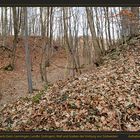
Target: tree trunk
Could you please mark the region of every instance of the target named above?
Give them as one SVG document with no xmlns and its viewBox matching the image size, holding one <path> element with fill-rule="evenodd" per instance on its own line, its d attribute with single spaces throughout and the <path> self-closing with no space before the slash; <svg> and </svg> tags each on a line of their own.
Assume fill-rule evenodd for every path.
<svg viewBox="0 0 140 140">
<path fill-rule="evenodd" d="M 121 32 L 122 38 L 125 42 L 126 38 L 126 37 L 130 36 L 130 21 L 127 15 L 123 13 L 126 13 L 124 12 L 129 10 L 129 7 L 122 7 L 122 12 L 121 16 L 122 14 L 121 19 L 122 31 Z"/>
<path fill-rule="evenodd" d="M 14 7 L 12 8 L 13 12 L 13 17 L 14 31 L 14 35 L 13 46 L 12 53 L 11 66 L 13 70 L 15 67 L 15 61 L 16 49 L 17 45 L 18 31 L 18 23 L 17 14 L 16 7 Z"/>
<path fill-rule="evenodd" d="M 86 11 L 87 17 L 88 22 L 92 37 L 93 47 L 94 45 L 95 54 L 94 63 L 100 63 L 101 57 L 101 51 L 99 46 L 98 43 L 95 30 L 94 22 L 93 17 L 93 13 L 91 12 L 93 12 L 91 8 L 86 7 Z"/>
<path fill-rule="evenodd" d="M 131 7 L 132 17 L 131 21 L 130 32 L 131 36 L 135 36 L 135 35 L 139 34 L 139 7 Z"/>
<path fill-rule="evenodd" d="M 32 83 L 31 67 L 31 63 L 30 54 L 28 43 L 28 27 L 27 12 L 27 7 L 24 7 L 24 23 L 25 27 L 24 28 L 25 34 L 24 38 L 25 36 L 24 44 L 25 42 L 25 51 L 26 57 L 25 55 L 26 61 L 27 73 L 28 83 L 28 87 L 29 93 L 32 93 L 33 92 Z"/>
</svg>

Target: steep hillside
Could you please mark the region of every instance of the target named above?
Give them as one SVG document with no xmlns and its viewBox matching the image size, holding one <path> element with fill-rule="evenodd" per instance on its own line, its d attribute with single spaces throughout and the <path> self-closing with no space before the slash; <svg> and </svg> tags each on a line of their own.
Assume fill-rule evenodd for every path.
<svg viewBox="0 0 140 140">
<path fill-rule="evenodd" d="M 18 46 L 16 52 L 16 56 L 15 69 L 12 71 L 8 71 L 4 69 L 7 65 L 8 66 L 11 61 L 11 57 L 12 43 L 13 37 L 9 36 L 11 37 L 7 37 L 6 44 L 6 48 L 2 47 L 0 43 L 0 110 L 3 106 L 3 104 L 10 103 L 17 100 L 18 98 L 22 97 L 26 97 L 28 94 L 27 72 L 25 60 L 25 55 L 24 40 L 23 38 L 19 38 Z M 44 88 L 44 84 L 41 79 L 40 69 L 40 65 L 42 52 L 42 42 L 41 37 L 29 37 L 29 44 L 31 56 L 32 64 L 32 75 L 33 89 L 37 90 L 41 90 Z M 65 73 L 65 69 L 60 68 L 63 67 L 65 68 L 67 61 L 65 50 L 61 48 L 58 49 L 60 50 L 54 52 L 50 60 L 51 62 L 51 66 L 46 68 L 48 80 L 50 83 L 54 83 L 55 81 L 64 79 L 66 78 Z M 55 66 L 57 65 L 61 67 L 59 67 Z"/>
<path fill-rule="evenodd" d="M 104 57 L 104 63 L 94 71 L 85 73 L 73 79 L 65 81 L 59 82 L 50 87 L 46 87 L 46 91 L 41 91 L 27 98 L 22 98 L 14 103 L 6 105 L 0 112 L 0 130 L 15 130 L 13 131 L 22 130 L 26 131 L 31 130 L 67 130 L 71 131 L 76 130 L 113 131 L 140 131 L 140 49 L 138 37 L 137 38 L 129 40 L 128 44 L 122 46 L 115 51 L 110 52 L 107 56 Z"/>
</svg>

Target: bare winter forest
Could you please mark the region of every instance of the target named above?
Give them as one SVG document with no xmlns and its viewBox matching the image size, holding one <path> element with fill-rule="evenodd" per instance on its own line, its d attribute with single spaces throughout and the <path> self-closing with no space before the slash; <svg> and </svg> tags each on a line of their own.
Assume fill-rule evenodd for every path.
<svg viewBox="0 0 140 140">
<path fill-rule="evenodd" d="M 76 130 L 111 131 L 140 131 L 140 23 L 139 7 L 0 7 L 0 131 L 28 131 L 32 130 L 36 131 L 49 130 L 68 130 L 72 131 Z"/>
</svg>

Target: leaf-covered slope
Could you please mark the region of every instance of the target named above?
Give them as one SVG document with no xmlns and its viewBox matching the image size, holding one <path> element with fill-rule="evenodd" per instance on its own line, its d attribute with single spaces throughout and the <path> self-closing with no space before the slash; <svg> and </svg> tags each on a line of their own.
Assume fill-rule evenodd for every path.
<svg viewBox="0 0 140 140">
<path fill-rule="evenodd" d="M 114 52 L 107 57 L 103 65 L 99 67 L 95 70 L 89 73 L 83 74 L 78 77 L 76 77 L 72 80 L 55 84 L 51 87 L 46 92 L 35 95 L 28 98 L 21 99 L 13 104 L 6 105 L 0 113 L 0 130 L 28 131 L 31 130 L 67 130 L 71 131 L 75 130 L 114 131 L 138 131 L 140 128 L 140 50 L 139 46 L 135 46 L 119 52 Z"/>
</svg>

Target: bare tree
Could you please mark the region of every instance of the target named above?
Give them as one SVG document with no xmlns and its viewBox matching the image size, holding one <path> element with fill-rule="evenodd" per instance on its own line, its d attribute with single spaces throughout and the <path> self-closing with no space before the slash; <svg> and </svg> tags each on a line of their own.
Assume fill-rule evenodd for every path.
<svg viewBox="0 0 140 140">
<path fill-rule="evenodd" d="M 44 8 L 42 7 L 40 7 L 40 16 L 41 30 L 41 35 L 43 39 L 42 52 L 41 59 L 40 68 L 40 72 L 42 81 L 46 81 L 44 82 L 48 83 L 46 70 L 46 66 L 47 52 L 47 47 L 48 47 L 47 43 L 45 39 L 46 30 L 46 15 L 43 21 L 43 12 Z M 48 24 L 47 25 L 47 31 L 48 29 Z M 48 13 L 44 14 L 47 15 L 47 14 Z M 47 21 L 48 23 L 48 19 Z"/>
<path fill-rule="evenodd" d="M 130 33 L 132 37 L 133 36 L 139 34 L 139 7 L 131 7 L 132 16 L 131 21 Z"/>
<path fill-rule="evenodd" d="M 109 46 L 110 50 L 112 46 L 111 33 L 110 28 L 111 30 L 110 26 L 110 22 L 109 13 L 109 8 L 108 7 L 104 8 L 106 9 L 105 12 L 106 17 L 107 21 L 107 27 L 106 27 L 108 32 L 108 36 L 109 44 L 108 44 L 110 47 Z"/>
<path fill-rule="evenodd" d="M 25 45 L 25 50 L 26 58 L 25 56 L 26 60 L 27 73 L 28 83 L 28 87 L 29 93 L 32 93 L 33 92 L 32 83 L 31 67 L 31 65 L 30 52 L 28 44 L 28 22 L 27 17 L 28 19 L 27 14 L 27 7 L 24 7 L 24 25 L 25 37 L 24 35 L 25 39 L 24 41 Z"/>
<path fill-rule="evenodd" d="M 13 46 L 12 53 L 11 66 L 13 70 L 15 66 L 15 59 L 16 51 L 18 40 L 18 35 L 20 30 L 21 24 L 21 16 L 22 10 L 21 9 L 23 8 L 17 7 L 19 8 L 14 7 L 12 8 L 13 12 L 13 17 L 14 31 L 14 35 Z"/>
<path fill-rule="evenodd" d="M 9 15 L 10 13 L 9 25 L 8 34 L 11 35 L 12 35 L 12 8 L 10 6 L 10 11 Z"/>
<path fill-rule="evenodd" d="M 70 29 L 71 24 L 68 23 L 71 21 L 67 20 L 71 17 L 68 16 L 68 8 L 64 7 L 66 8 L 63 7 L 63 17 L 64 31 L 64 36 L 66 43 L 67 48 L 69 56 L 68 59 L 69 62 L 72 62 L 73 66 L 73 70 L 77 71 L 76 72 L 76 73 L 80 72 L 79 73 L 81 72 L 79 71 L 77 62 L 73 49 L 72 45 L 73 47 L 72 43 L 73 45 L 73 41 L 71 31 L 71 27 Z M 73 72 L 73 77 L 74 75 L 74 71 Z"/>
<path fill-rule="evenodd" d="M 94 63 L 98 65 L 99 62 L 100 64 L 101 58 L 101 51 L 98 43 L 95 29 L 93 16 L 93 12 L 91 7 L 86 7 L 86 11 L 87 17 L 88 22 L 92 37 L 92 41 L 94 48 L 95 54 L 94 52 L 95 56 L 95 57 L 93 61 L 94 61 Z"/>
<path fill-rule="evenodd" d="M 127 14 L 125 14 L 128 10 L 129 12 L 130 7 L 122 7 L 121 16 L 121 28 L 122 26 L 121 32 L 122 38 L 125 42 L 126 41 L 126 37 L 130 36 L 130 21 Z"/>
</svg>

